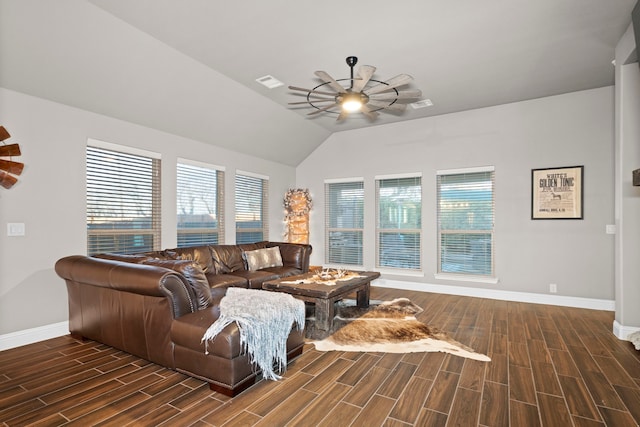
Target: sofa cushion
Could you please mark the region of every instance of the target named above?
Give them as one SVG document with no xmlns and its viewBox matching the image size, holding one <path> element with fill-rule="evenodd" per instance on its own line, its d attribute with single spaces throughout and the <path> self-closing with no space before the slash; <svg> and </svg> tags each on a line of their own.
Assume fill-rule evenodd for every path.
<svg viewBox="0 0 640 427">
<path fill-rule="evenodd" d="M 173 250 L 169 249 L 164 249 L 166 250 L 161 250 L 142 253 L 142 255 L 145 255 L 150 258 L 162 260 L 168 260 L 177 259 L 177 255 Z"/>
<path fill-rule="evenodd" d="M 298 268 L 283 266 L 281 267 L 270 267 L 260 271 L 265 272 L 269 272 L 275 274 L 279 278 L 288 277 L 296 275 L 300 275 L 304 273 L 304 271 Z"/>
<path fill-rule="evenodd" d="M 243 258 L 243 253 L 240 247 L 236 245 L 215 245 L 210 247 L 211 253 L 217 274 L 225 274 L 232 273 L 239 270 L 245 270 Z"/>
<path fill-rule="evenodd" d="M 220 314 L 218 304 L 180 317 L 173 321 L 171 327 L 171 341 L 177 346 L 181 346 L 201 353 L 205 353 L 205 345 L 202 338 L 208 328 L 218 319 Z M 223 329 L 221 333 L 214 340 L 207 343 L 206 350 L 210 355 L 221 357 L 227 359 L 232 359 L 241 355 L 244 350 L 240 338 L 240 333 L 237 324 L 234 322 Z"/>
<path fill-rule="evenodd" d="M 238 276 L 234 274 L 215 274 L 217 275 L 209 274 L 206 275 L 209 285 L 212 290 L 216 288 L 241 287 L 244 288 L 249 288 L 249 283 L 247 279 L 243 277 Z"/>
<path fill-rule="evenodd" d="M 269 280 L 275 280 L 280 277 L 276 274 L 265 270 L 259 271 L 248 271 L 238 271 L 234 272 L 233 276 L 238 276 L 244 278 L 248 283 L 248 288 L 255 289 L 262 289 L 262 283 Z"/>
<path fill-rule="evenodd" d="M 211 305 L 212 301 L 212 296 L 208 281 L 204 273 L 197 262 L 190 260 L 164 260 L 150 259 L 143 262 L 143 264 L 167 268 L 182 274 L 188 282 L 196 297 L 198 310 L 203 309 Z"/>
<path fill-rule="evenodd" d="M 311 252 L 311 245 L 287 243 L 289 244 L 280 245 L 280 250 L 283 260 L 284 267 L 291 267 L 300 269 L 304 271 L 308 271 L 309 265 L 309 259 Z M 268 247 L 278 246 L 279 242 L 267 242 Z"/>
<path fill-rule="evenodd" d="M 210 248 L 209 246 L 194 246 L 188 247 L 177 248 L 170 250 L 176 253 L 176 258 L 179 259 L 192 260 L 198 263 L 205 275 L 211 273 L 215 274 L 216 272 L 215 267 Z"/>
<path fill-rule="evenodd" d="M 254 271 L 271 267 L 279 267 L 283 265 L 283 263 L 279 247 L 275 245 L 275 247 L 261 249 L 244 252 L 247 263 L 247 270 Z"/>
<path fill-rule="evenodd" d="M 266 248 L 265 247 L 267 242 L 259 242 L 255 243 L 249 243 L 239 244 L 238 246 L 243 252 L 249 251 Z"/>
<path fill-rule="evenodd" d="M 127 254 L 105 253 L 100 254 L 96 254 L 92 257 L 96 258 L 112 260 L 127 262 L 132 263 L 140 263 L 150 258 L 149 256 L 142 254 Z"/>
</svg>

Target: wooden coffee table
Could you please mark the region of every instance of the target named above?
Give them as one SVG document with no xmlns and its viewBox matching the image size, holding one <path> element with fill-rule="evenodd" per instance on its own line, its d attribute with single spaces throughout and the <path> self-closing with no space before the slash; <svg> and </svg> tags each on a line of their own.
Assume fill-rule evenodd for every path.
<svg viewBox="0 0 640 427">
<path fill-rule="evenodd" d="M 266 290 L 288 293 L 297 298 L 315 304 L 315 316 L 316 328 L 322 331 L 329 331 L 332 327 L 335 309 L 333 303 L 344 298 L 352 292 L 357 292 L 357 307 L 365 308 L 369 306 L 370 286 L 371 281 L 379 277 L 380 272 L 363 272 L 357 271 L 358 276 L 347 280 L 337 280 L 334 285 L 320 282 L 305 283 L 305 280 L 313 276 L 313 272 L 302 275 L 287 277 L 275 280 L 265 281 L 261 287 Z"/>
</svg>

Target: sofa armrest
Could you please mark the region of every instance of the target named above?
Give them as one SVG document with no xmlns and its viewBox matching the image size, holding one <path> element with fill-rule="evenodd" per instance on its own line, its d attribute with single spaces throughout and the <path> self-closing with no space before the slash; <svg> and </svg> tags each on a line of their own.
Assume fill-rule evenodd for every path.
<svg viewBox="0 0 640 427">
<path fill-rule="evenodd" d="M 56 262 L 55 271 L 65 281 L 142 295 L 156 297 L 164 297 L 170 300 L 174 319 L 196 310 L 193 294 L 185 279 L 175 272 L 167 268 L 112 260 L 95 258 L 79 255 L 64 257 Z"/>
<path fill-rule="evenodd" d="M 283 242 L 268 242 L 267 247 L 279 246 L 283 262 L 283 266 L 300 269 L 303 272 L 308 272 L 309 270 L 310 257 L 312 250 L 312 246 L 307 244 L 303 244 Z"/>
</svg>

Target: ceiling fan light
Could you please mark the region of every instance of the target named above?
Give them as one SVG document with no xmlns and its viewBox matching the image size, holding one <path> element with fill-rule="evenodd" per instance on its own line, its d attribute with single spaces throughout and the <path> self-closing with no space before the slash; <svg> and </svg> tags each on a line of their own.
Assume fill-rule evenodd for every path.
<svg viewBox="0 0 640 427">
<path fill-rule="evenodd" d="M 362 107 L 362 102 L 359 100 L 354 99 L 350 100 L 346 100 L 342 105 L 342 109 L 348 112 L 356 112 L 360 111 Z"/>
<path fill-rule="evenodd" d="M 351 92 L 346 94 L 342 97 L 341 104 L 343 110 L 347 112 L 357 112 L 361 110 L 363 103 L 362 97 L 360 93 L 355 93 Z"/>
</svg>

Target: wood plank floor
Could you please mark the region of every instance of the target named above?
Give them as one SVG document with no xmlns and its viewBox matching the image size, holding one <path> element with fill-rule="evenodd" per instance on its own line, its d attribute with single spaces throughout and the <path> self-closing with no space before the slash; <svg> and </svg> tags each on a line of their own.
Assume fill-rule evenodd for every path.
<svg viewBox="0 0 640 427">
<path fill-rule="evenodd" d="M 371 297 L 384 300 L 405 295 L 425 309 L 418 319 L 446 331 L 456 339 L 492 357 L 490 364 L 439 353 L 390 354 L 369 353 L 319 352 L 309 345 L 301 357 L 294 361 L 281 382 L 261 381 L 247 391 L 232 399 L 210 391 L 205 383 L 94 342 L 80 342 L 66 336 L 0 352 L 0 426 L 38 425 L 162 426 L 389 426 L 571 426 L 582 427 L 609 426 L 622 427 L 639 425 L 640 417 L 640 355 L 630 343 L 617 340 L 612 333 L 613 312 L 600 311 L 375 288 Z"/>
</svg>

